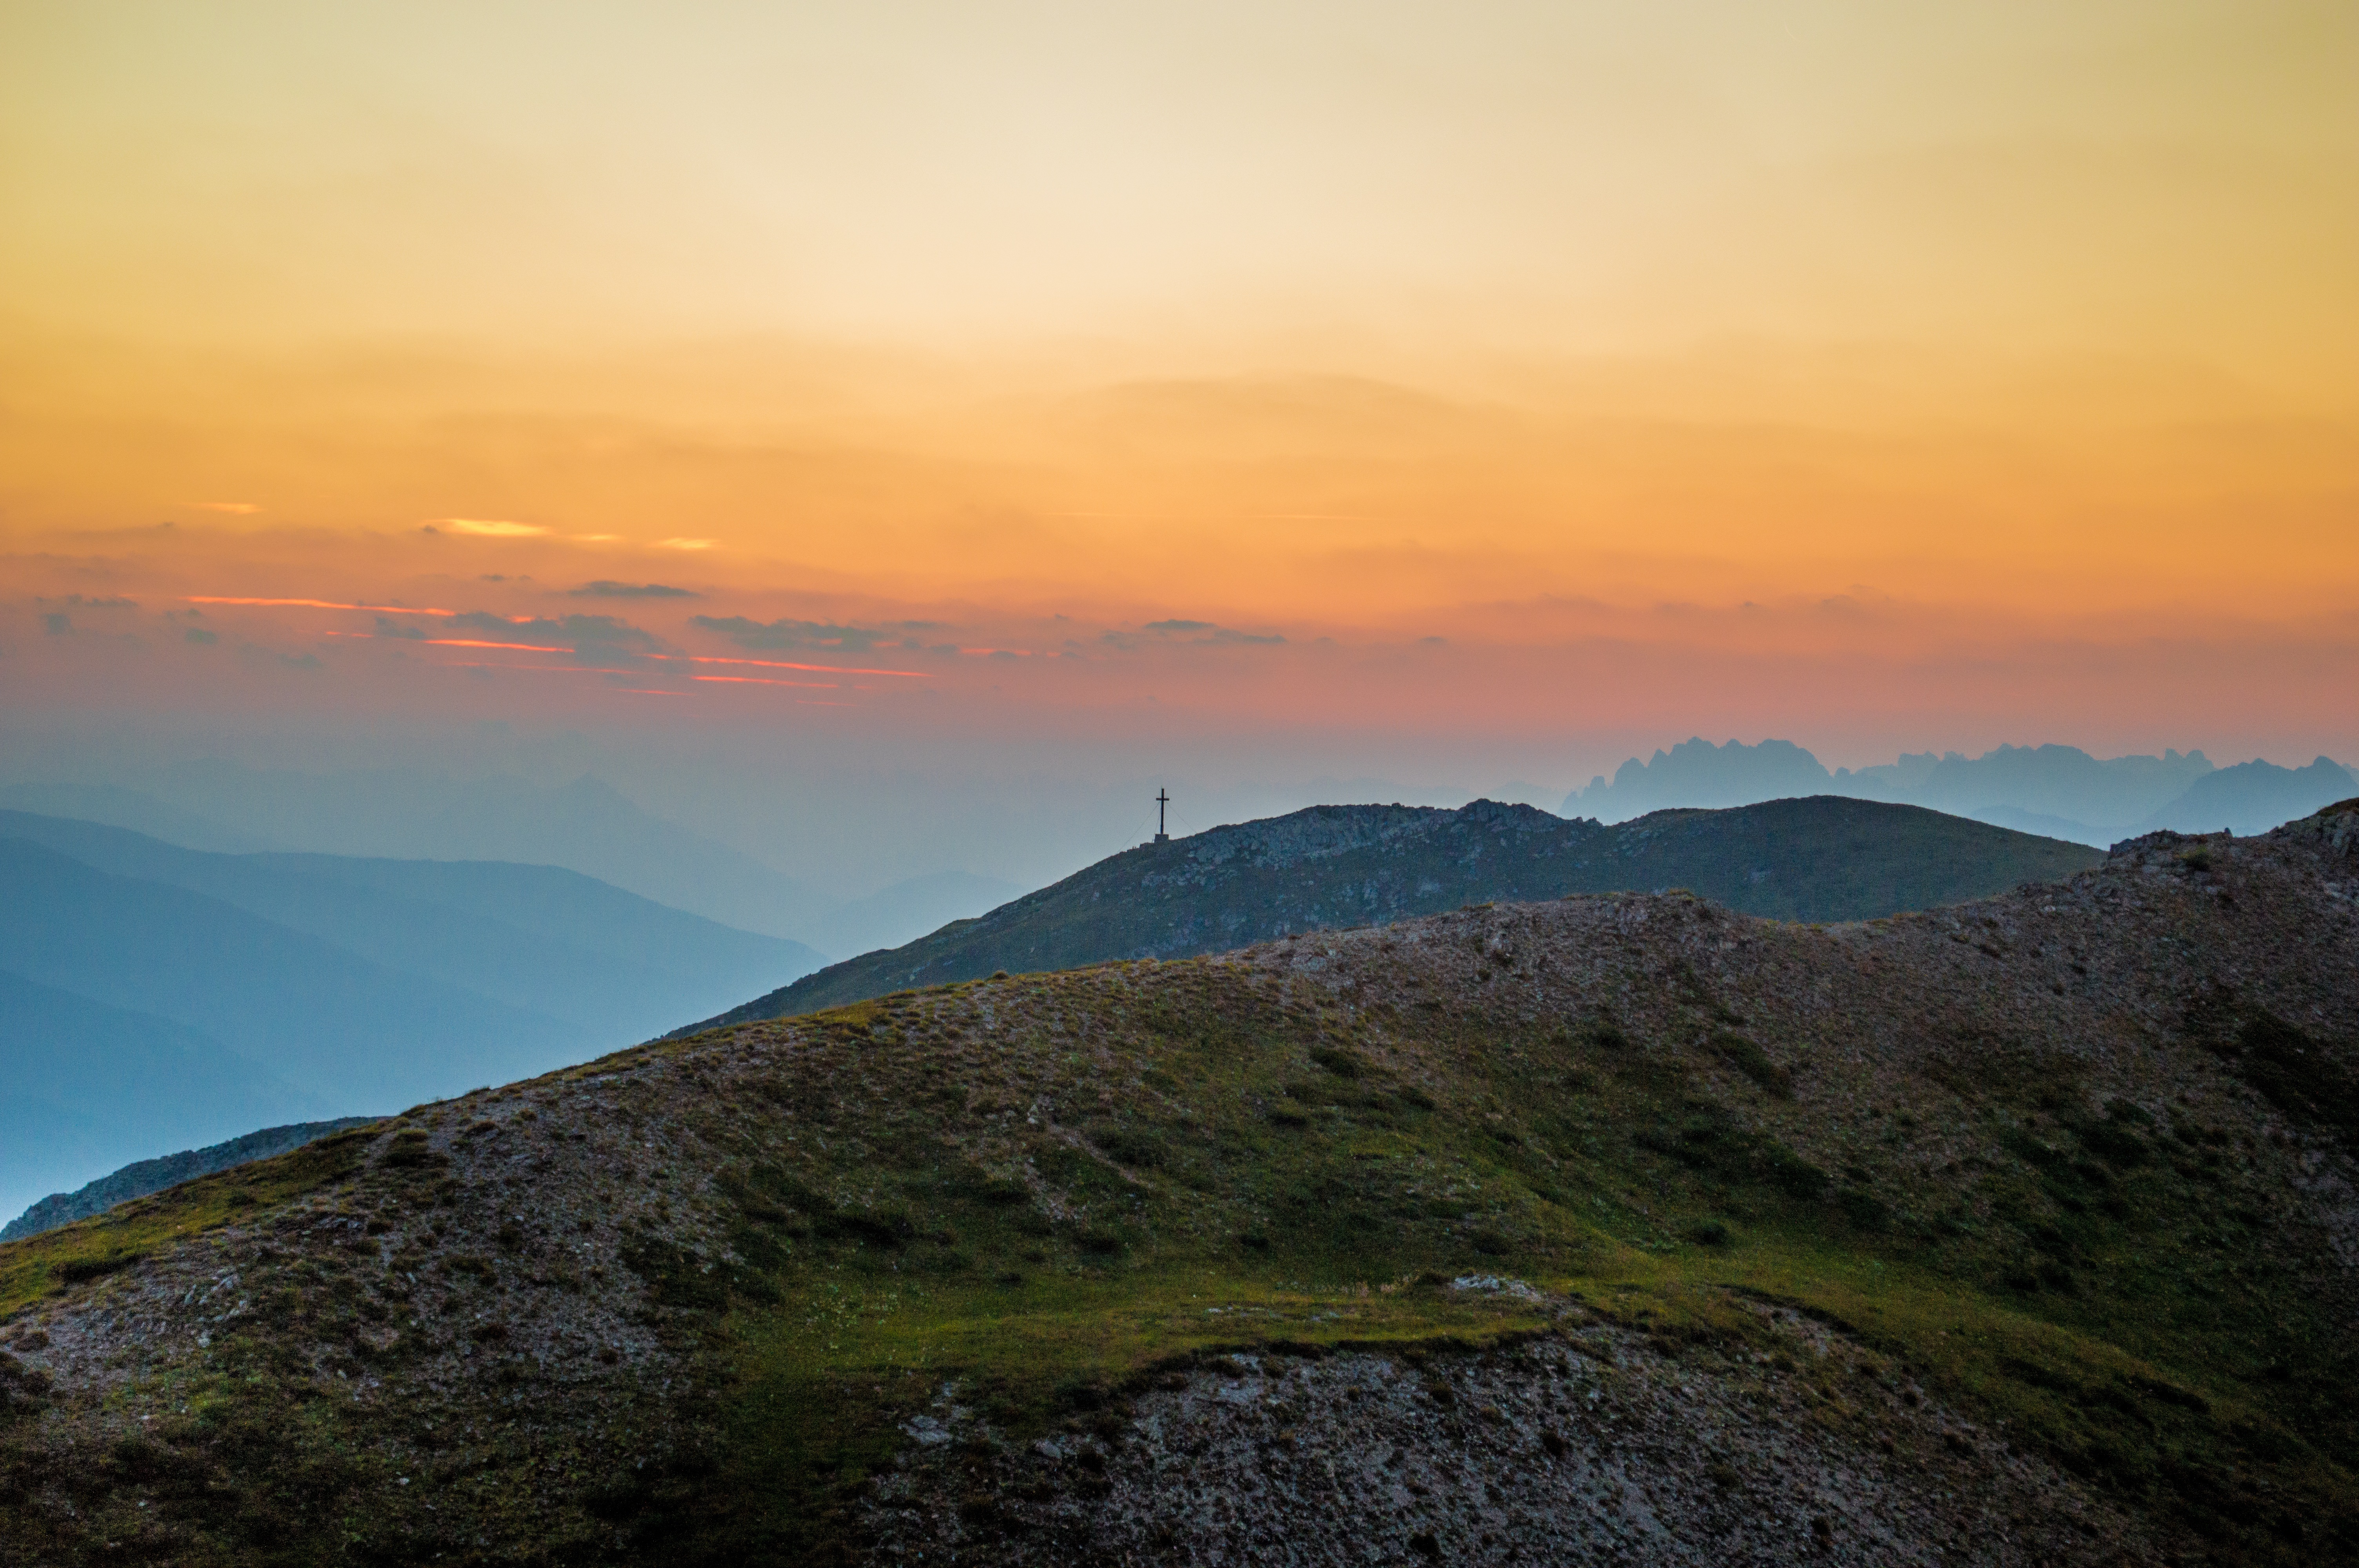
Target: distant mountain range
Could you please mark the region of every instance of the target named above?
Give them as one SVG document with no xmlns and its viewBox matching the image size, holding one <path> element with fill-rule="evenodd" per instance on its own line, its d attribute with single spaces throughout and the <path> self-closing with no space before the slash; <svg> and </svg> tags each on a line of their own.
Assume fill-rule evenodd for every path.
<svg viewBox="0 0 2359 1568">
<path fill-rule="evenodd" d="M 267 1128 L 212 1145 L 135 1162 L 70 1193 L 52 1194 L 0 1228 L 0 1243 L 40 1233 L 105 1210 L 116 1205 L 244 1163 L 282 1153 L 328 1135 L 377 1120 L 361 1116 Z"/>
<path fill-rule="evenodd" d="M 975 914 L 1023 891 L 1012 883 L 955 871 L 918 877 L 854 901 L 840 900 L 720 842 L 646 811 L 603 781 L 587 774 L 555 788 L 508 778 L 462 781 L 418 771 L 386 770 L 321 775 L 211 763 L 172 770 L 146 790 L 108 784 L 27 783 L 0 787 L 0 806 L 121 827 L 183 848 L 230 852 L 331 848 L 338 854 L 406 860 L 498 861 L 565 868 L 662 904 L 745 931 L 797 941 L 825 956 L 847 955 L 906 940 L 951 919 Z"/>
<path fill-rule="evenodd" d="M 197 852 L 114 827 L 0 811 L 0 1213 L 136 1159 L 275 1124 L 395 1111 L 416 1102 L 588 1057 L 817 967 L 821 956 L 794 943 L 734 929 L 547 866 Z"/>
<path fill-rule="evenodd" d="M 2256 761 L 2218 768 L 2201 751 L 2101 760 L 2070 746 L 2000 747 L 1981 756 L 1913 754 L 1877 767 L 1829 770 L 1799 744 L 1773 739 L 1750 746 L 1732 740 L 1718 747 L 1699 738 L 1622 764 L 1610 782 L 1602 775 L 1565 797 L 1563 814 L 1619 821 L 1668 806 L 1722 807 L 1780 796 L 1824 794 L 1920 806 L 2014 828 L 2098 846 L 2158 829 L 2257 834 L 2352 795 L 2359 786 L 2351 771 L 2323 756 L 2299 769 Z"/>
<path fill-rule="evenodd" d="M 1573 893 L 1681 887 L 1746 914 L 1808 922 L 1860 919 L 1987 895 L 2030 880 L 2061 878 L 2103 858 L 2083 847 L 1915 808 L 1819 795 L 1718 811 L 1669 810 L 1615 827 L 1563 819 L 1529 806 L 1478 801 L 1457 811 L 1394 806 L 1321 806 L 1125 851 L 976 919 L 957 922 L 913 943 L 834 965 L 677 1034 L 761 1018 L 789 1016 L 906 989 L 1008 972 L 1050 970 L 1118 958 L 1174 957 L 1232 948 L 1303 930 L 1384 923 L 1496 900 L 1540 900 Z"/>
</svg>

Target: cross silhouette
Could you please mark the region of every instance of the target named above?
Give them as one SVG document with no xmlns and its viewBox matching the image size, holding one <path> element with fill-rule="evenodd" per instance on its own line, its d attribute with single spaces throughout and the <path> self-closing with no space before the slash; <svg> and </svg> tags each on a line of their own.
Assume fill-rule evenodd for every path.
<svg viewBox="0 0 2359 1568">
<path fill-rule="evenodd" d="M 1165 811 L 1169 800 L 1167 791 L 1159 787 L 1157 798 L 1158 806 L 1158 841 L 1168 838 L 1165 821 Z"/>
</svg>

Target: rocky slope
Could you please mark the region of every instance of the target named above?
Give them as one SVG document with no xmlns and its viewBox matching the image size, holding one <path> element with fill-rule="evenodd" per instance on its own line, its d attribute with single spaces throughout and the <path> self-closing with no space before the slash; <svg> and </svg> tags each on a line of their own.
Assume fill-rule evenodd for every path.
<svg viewBox="0 0 2359 1568">
<path fill-rule="evenodd" d="M 2359 802 L 2254 840 L 2155 836 L 2068 880 L 1927 914 L 1822 929 L 1746 918 L 1684 895 L 1620 895 L 1481 908 L 1205 957 L 960 985 L 660 1044 L 346 1133 L 0 1249 L 0 1539 L 27 1563 L 724 1562 L 2315 1563 L 2359 1560 Z"/>
<path fill-rule="evenodd" d="M 1189 957 L 1312 930 L 1382 924 L 1484 902 L 1556 898 L 1568 893 L 1683 888 L 1744 913 L 1788 920 L 1832 921 L 1867 918 L 1978 897 L 2088 867 L 2101 857 L 2088 848 L 1915 808 L 1819 795 L 1723 810 L 1665 810 L 1614 827 L 1483 800 L 1455 811 L 1408 806 L 1321 806 L 1114 855 L 1054 885 L 899 947 L 833 965 L 677 1034 L 853 1002 L 907 988 L 1125 958 Z"/>
</svg>

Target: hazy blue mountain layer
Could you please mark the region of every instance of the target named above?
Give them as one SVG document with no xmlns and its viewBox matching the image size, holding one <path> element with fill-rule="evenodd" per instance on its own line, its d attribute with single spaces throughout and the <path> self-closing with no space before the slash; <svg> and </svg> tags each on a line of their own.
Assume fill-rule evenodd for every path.
<svg viewBox="0 0 2359 1568">
<path fill-rule="evenodd" d="M 710 838 L 647 812 L 606 783 L 587 773 L 556 788 L 511 778 L 461 780 L 417 770 L 378 769 L 322 775 L 209 762 L 181 765 L 152 780 L 147 793 L 166 809 L 149 832 L 172 841 L 213 849 L 214 843 L 166 830 L 162 823 L 192 817 L 209 826 L 210 835 L 238 834 L 278 847 L 353 856 L 511 862 L 564 867 L 663 904 L 745 930 L 799 940 L 838 901 Z M 136 792 L 61 784 L 44 786 L 41 810 L 143 827 L 122 797 Z"/>
<path fill-rule="evenodd" d="M 14 1216 L 35 1200 L 159 1151 L 211 1143 L 257 1126 L 318 1118 L 332 1111 L 328 1098 L 295 1089 L 203 1032 L 151 1013 L 105 1004 L 0 969 L 0 1217 Z"/>
<path fill-rule="evenodd" d="M 950 919 L 979 914 L 1022 890 L 1000 881 L 952 871 L 910 879 L 854 901 L 841 900 L 693 830 L 647 812 L 601 779 L 586 774 L 556 788 L 515 779 L 458 780 L 418 770 L 379 770 L 321 775 L 209 762 L 185 765 L 152 778 L 147 791 L 104 784 L 31 783 L 0 789 L 0 806 L 124 827 L 199 850 L 307 849 L 348 858 L 519 863 L 564 868 L 660 904 L 740 930 L 805 944 L 820 959 L 906 941 Z"/>
<path fill-rule="evenodd" d="M 395 970 L 321 939 L 181 887 L 108 874 L 24 838 L 0 838 L 0 951 L 24 978 L 116 1007 L 155 1014 L 213 1037 L 286 1083 L 332 1101 L 398 1108 L 456 1087 L 545 1069 L 583 1051 L 578 1034 L 553 1019 L 424 977 Z"/>
<path fill-rule="evenodd" d="M 492 862 L 416 861 L 294 854 L 216 855 L 190 851 L 117 828 L 0 812 L 0 835 L 33 840 L 111 874 L 152 881 L 201 893 L 397 970 L 429 979 L 608 1036 L 642 1039 L 630 1032 L 675 1019 L 689 997 L 736 993 L 818 968 L 822 955 L 795 943 L 726 927 L 559 868 Z"/>
<path fill-rule="evenodd" d="M 0 1204 L 18 1206 L 137 1159 L 279 1123 L 382 1111 L 592 1056 L 809 971 L 820 956 L 790 942 L 731 929 L 553 867 L 362 860 L 300 854 L 223 855 L 183 849 L 121 828 L 0 811 L 0 960 L 13 979 L 0 995 L 1 1080 Z"/>
<path fill-rule="evenodd" d="M 1661 808 L 1728 806 L 1783 796 L 1821 793 L 1919 806 L 2022 830 L 2098 846 L 2160 828 L 2256 834 L 2316 810 L 2357 788 L 2349 771 L 2323 757 L 2299 770 L 2258 761 L 2219 769 L 2201 752 L 2099 759 L 2072 746 L 2001 747 L 1981 756 L 1912 754 L 1876 767 L 1827 770 L 1810 752 L 1787 741 L 1713 744 L 1693 738 L 1644 762 L 1632 757 L 1607 781 L 1603 775 L 1565 797 L 1562 811 L 1615 822 Z"/>
<path fill-rule="evenodd" d="M 1812 922 L 1865 918 L 1994 893 L 2026 881 L 2067 875 L 2102 859 L 2089 849 L 1914 808 L 1823 796 L 1717 811 L 1666 811 L 1616 827 L 1483 800 L 1457 811 L 1406 806 L 1322 806 L 1125 851 L 974 920 L 955 923 L 905 946 L 836 964 L 681 1033 L 720 1023 L 800 1013 L 908 989 L 1008 972 L 1058 969 L 1117 958 L 1173 957 L 1226 949 L 1303 930 L 1383 923 L 1497 900 L 1538 900 L 1571 893 L 1682 887 L 1747 914 Z"/>
<path fill-rule="evenodd" d="M 2223 829 L 2249 837 L 2309 814 L 2359 792 L 2359 778 L 2332 760 L 2321 755 L 2304 768 L 2289 769 L 2258 760 L 2224 768 L 2198 780 L 2184 795 L 2138 825 L 2139 832 L 2161 829 L 2214 832 Z"/>
<path fill-rule="evenodd" d="M 17 784 L 0 788 L 0 809 L 119 827 L 183 848 L 229 853 L 245 853 L 281 849 L 286 846 L 266 836 L 232 828 L 142 791 L 115 785 L 48 782 Z"/>
<path fill-rule="evenodd" d="M 284 1152 L 335 1132 L 370 1124 L 375 1118 L 355 1117 L 266 1128 L 215 1144 L 129 1164 L 71 1193 L 51 1194 L 0 1228 L 0 1243 L 39 1233 L 103 1211 L 118 1204 L 166 1189 L 180 1183 Z"/>
</svg>

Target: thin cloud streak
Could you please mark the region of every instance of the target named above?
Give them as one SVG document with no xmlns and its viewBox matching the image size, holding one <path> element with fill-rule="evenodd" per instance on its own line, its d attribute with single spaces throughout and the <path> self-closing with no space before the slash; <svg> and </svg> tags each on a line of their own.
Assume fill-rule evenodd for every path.
<svg viewBox="0 0 2359 1568">
<path fill-rule="evenodd" d="M 923 679 L 936 678 L 931 672 L 912 672 L 888 669 L 833 666 L 810 664 L 701 655 L 658 655 L 650 657 L 686 660 L 696 663 L 788 669 L 820 673 L 868 675 Z"/>
<path fill-rule="evenodd" d="M 256 607 L 293 607 L 447 617 L 457 616 L 460 612 L 446 609 L 340 602 L 310 599 L 212 596 L 182 596 L 182 601 L 187 603 Z"/>
</svg>

